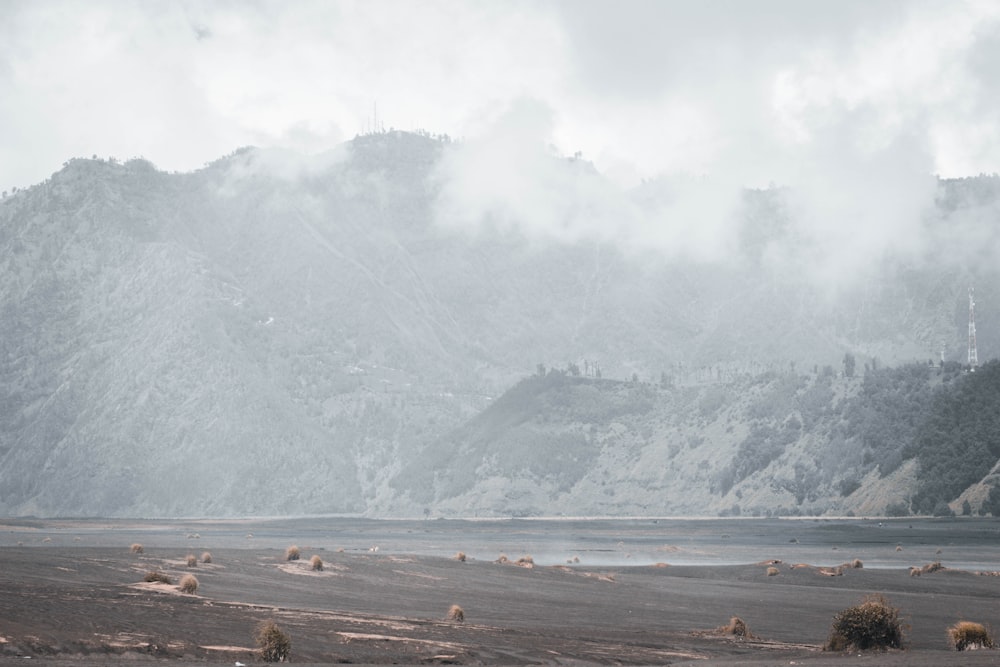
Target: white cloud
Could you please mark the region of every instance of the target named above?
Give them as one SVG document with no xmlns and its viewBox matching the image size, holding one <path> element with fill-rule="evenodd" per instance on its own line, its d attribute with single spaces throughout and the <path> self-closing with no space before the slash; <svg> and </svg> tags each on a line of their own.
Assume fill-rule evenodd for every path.
<svg viewBox="0 0 1000 667">
<path fill-rule="evenodd" d="M 795 190 L 801 240 L 845 253 L 809 256 L 812 265 L 833 268 L 852 256 L 861 264 L 890 247 L 919 253 L 920 210 L 934 193 L 929 174 L 958 175 L 1000 171 L 1000 66 L 1000 5 L 990 2 L 799 2 L 795 0 L 676 2 L 638 0 L 628 3 L 572 1 L 487 3 L 382 1 L 378 2 L 88 2 L 7 0 L 0 13 L 0 187 L 24 186 L 43 179 L 70 156 L 143 155 L 165 169 L 191 169 L 247 144 L 321 153 L 370 126 L 375 102 L 385 127 L 426 129 L 467 137 L 442 166 L 442 216 L 452 222 L 488 218 L 552 239 L 615 238 L 627 245 L 708 259 L 722 255 L 735 232 L 732 213 L 741 186 L 789 185 Z M 580 150 L 610 181 L 560 157 Z M 798 248 L 776 248 L 776 257 L 800 257 Z M 640 201 L 628 189 L 646 179 Z"/>
</svg>

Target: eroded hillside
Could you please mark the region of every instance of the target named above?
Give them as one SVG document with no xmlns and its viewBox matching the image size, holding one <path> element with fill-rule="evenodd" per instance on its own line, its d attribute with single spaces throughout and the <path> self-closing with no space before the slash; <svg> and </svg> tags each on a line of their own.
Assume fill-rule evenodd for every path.
<svg viewBox="0 0 1000 667">
<path fill-rule="evenodd" d="M 245 148 L 190 174 L 164 173 L 144 160 L 73 159 L 47 181 L 2 199 L 0 212 L 0 513 L 48 515 L 176 516 L 319 513 L 420 514 L 426 506 L 454 513 L 686 513 L 810 511 L 830 506 L 841 481 L 864 483 L 873 463 L 829 452 L 838 435 L 830 414 L 808 410 L 807 404 L 830 406 L 855 395 L 860 381 L 836 377 L 845 352 L 894 364 L 964 353 L 965 302 L 970 281 L 979 284 L 981 359 L 1000 347 L 1000 297 L 994 257 L 998 178 L 942 182 L 938 208 L 920 222 L 944 239 L 978 233 L 980 258 L 944 252 L 927 257 L 888 256 L 832 290 L 773 260 L 777 247 L 792 257 L 806 243 L 781 190 L 747 191 L 735 218 L 737 233 L 715 261 L 622 244 L 595 221 L 592 235 L 557 236 L 566 220 L 545 221 L 554 237 L 535 236 L 491 210 L 477 217 L 467 208 L 442 210 L 447 187 L 441 167 L 458 149 L 448 141 L 397 131 L 360 137 L 330 154 L 311 157 Z M 539 365 L 601 369 L 605 382 L 583 381 L 538 415 L 515 426 L 482 458 L 489 412 L 468 422 Z M 608 185 L 590 164 L 551 156 L 552 189 L 569 204 Z M 625 199 L 623 211 L 646 210 L 671 194 L 653 180 Z M 574 216 L 614 220 L 618 212 L 573 205 Z M 645 225 L 677 224 L 651 214 Z M 771 405 L 795 404 L 782 417 Z"/>
</svg>

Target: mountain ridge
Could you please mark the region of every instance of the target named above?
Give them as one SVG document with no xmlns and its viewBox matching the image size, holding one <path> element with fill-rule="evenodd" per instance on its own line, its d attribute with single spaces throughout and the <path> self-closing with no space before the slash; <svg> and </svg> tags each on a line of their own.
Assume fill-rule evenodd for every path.
<svg viewBox="0 0 1000 667">
<path fill-rule="evenodd" d="M 447 225 L 439 219 L 443 158 L 462 146 L 403 132 L 360 137 L 334 152 L 311 158 L 244 148 L 189 174 L 167 174 L 146 161 L 71 160 L 49 180 L 0 200 L 0 511 L 18 515 L 194 516 L 341 512 L 396 515 L 423 511 L 401 475 L 445 437 L 537 367 L 597 364 L 607 379 L 636 378 L 647 383 L 668 375 L 681 384 L 760 371 L 837 365 L 846 352 L 895 364 L 934 355 L 943 340 L 963 340 L 965 289 L 975 276 L 983 315 L 980 338 L 983 359 L 1000 341 L 989 315 L 1000 307 L 1000 295 L 987 288 L 997 272 L 989 262 L 967 267 L 887 260 L 878 280 L 865 279 L 834 300 L 800 279 L 763 268 L 768 249 L 790 232 L 775 191 L 744 194 L 755 206 L 742 220 L 743 250 L 729 265 L 625 250 L 608 238 L 541 239 L 496 218 Z M 939 216 L 971 229 L 998 207 L 994 177 L 944 187 Z M 595 170 L 552 157 L 559 183 L 601 177 Z M 951 344 L 947 356 L 962 354 L 960 343 Z"/>
</svg>

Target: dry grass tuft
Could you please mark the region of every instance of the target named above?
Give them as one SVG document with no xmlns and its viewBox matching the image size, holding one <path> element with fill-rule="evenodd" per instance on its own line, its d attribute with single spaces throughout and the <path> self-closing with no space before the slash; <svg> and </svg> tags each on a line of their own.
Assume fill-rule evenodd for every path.
<svg viewBox="0 0 1000 667">
<path fill-rule="evenodd" d="M 900 648 L 902 643 L 902 626 L 899 619 L 899 609 L 891 606 L 887 599 L 881 595 L 867 596 L 862 603 L 839 612 L 835 617 L 826 649 L 834 651 Z"/>
<path fill-rule="evenodd" d="M 312 571 L 323 571 L 323 562 L 319 555 L 313 555 L 310 559 L 310 563 Z"/>
<path fill-rule="evenodd" d="M 267 620 L 258 625 L 254 633 L 254 638 L 258 648 L 258 654 L 264 662 L 283 662 L 289 659 L 291 647 L 291 641 L 289 636 L 279 628 L 273 620 Z"/>
<path fill-rule="evenodd" d="M 780 572 L 778 568 L 773 566 L 771 566 L 767 568 L 766 573 L 768 577 L 776 576 L 780 574 Z"/>
<path fill-rule="evenodd" d="M 190 574 L 186 574 L 180 579 L 179 586 L 181 591 L 185 593 L 192 594 L 196 593 L 199 583 L 196 577 Z"/>
<path fill-rule="evenodd" d="M 895 549 L 896 552 L 902 552 L 903 550 L 901 546 L 902 545 L 897 545 Z"/>
<path fill-rule="evenodd" d="M 466 554 L 464 552 L 460 551 L 454 556 L 454 559 L 460 562 L 466 562 L 467 558 Z"/>
<path fill-rule="evenodd" d="M 134 554 L 144 554 L 144 548 L 142 544 L 138 543 L 133 543 L 130 547 L 130 552 Z"/>
<path fill-rule="evenodd" d="M 163 573 L 155 571 L 150 571 L 144 576 L 143 581 L 149 583 L 161 583 L 169 585 L 173 583 L 170 577 Z"/>
<path fill-rule="evenodd" d="M 196 567 L 198 562 L 197 557 L 193 554 L 188 554 L 186 557 L 186 563 L 188 567 Z"/>
<path fill-rule="evenodd" d="M 461 623 L 464 622 L 465 617 L 464 614 L 464 610 L 458 604 L 453 604 L 449 609 L 447 617 L 448 620 Z"/>
<path fill-rule="evenodd" d="M 509 562 L 508 558 L 505 554 L 501 554 L 495 562 L 501 564 L 505 564 Z"/>
<path fill-rule="evenodd" d="M 741 640 L 754 638 L 747 624 L 738 616 L 732 617 L 727 625 L 718 629 L 722 634 L 729 635 Z"/>
<path fill-rule="evenodd" d="M 946 568 L 938 561 L 924 565 L 920 570 L 921 574 L 927 574 L 937 572 Z"/>
<path fill-rule="evenodd" d="M 285 554 L 286 561 L 295 561 L 300 559 L 300 551 L 298 547 L 294 545 L 287 547 Z"/>
<path fill-rule="evenodd" d="M 201 559 L 202 563 L 209 564 L 213 562 L 212 554 L 207 551 L 201 555 Z"/>
<path fill-rule="evenodd" d="M 992 648 L 994 644 L 989 632 L 986 627 L 979 623 L 967 621 L 961 621 L 946 629 L 951 642 L 959 652 L 968 649 Z"/>
</svg>

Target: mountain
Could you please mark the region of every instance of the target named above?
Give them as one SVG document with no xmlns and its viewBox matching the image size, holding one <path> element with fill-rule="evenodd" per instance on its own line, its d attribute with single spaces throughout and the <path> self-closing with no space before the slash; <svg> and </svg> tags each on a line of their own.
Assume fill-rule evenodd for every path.
<svg viewBox="0 0 1000 667">
<path fill-rule="evenodd" d="M 997 514 L 1000 504 L 1000 362 L 992 361 L 970 374 L 956 364 L 915 363 L 896 368 L 868 368 L 862 378 L 835 374 L 830 366 L 816 373 L 762 372 L 684 386 L 591 378 L 555 369 L 523 379 L 480 414 L 433 445 L 395 480 L 401 495 L 445 515 L 511 516 L 562 515 L 662 516 L 671 514 L 721 516 L 940 514 L 965 511 Z"/>
<path fill-rule="evenodd" d="M 840 364 L 845 352 L 894 364 L 936 356 L 944 343 L 949 359 L 963 356 L 968 285 L 977 284 L 980 358 L 990 357 L 1000 341 L 990 313 L 1000 312 L 991 218 L 1000 200 L 997 177 L 941 182 L 934 210 L 921 222 L 941 244 L 920 257 L 887 255 L 834 292 L 772 261 L 776 248 L 800 248 L 800 230 L 781 190 L 744 191 L 726 254 L 713 257 L 665 253 L 651 245 L 621 243 L 608 229 L 577 224 L 589 215 L 634 217 L 671 193 L 655 181 L 627 194 L 593 199 L 610 187 L 588 163 L 547 156 L 544 185 L 563 209 L 527 201 L 557 221 L 543 232 L 517 221 L 531 211 L 506 207 L 518 192 L 491 199 L 471 186 L 462 190 L 494 203 L 486 209 L 456 198 L 455 184 L 472 174 L 492 188 L 504 179 L 460 159 L 464 145 L 419 134 L 394 132 L 361 136 L 330 153 L 309 158 L 274 150 L 241 149 L 192 173 L 165 173 L 144 160 L 73 159 L 47 181 L 0 200 L 0 512 L 19 515 L 110 516 L 200 516 L 323 513 L 416 514 L 443 497 L 415 488 L 430 460 L 461 478 L 470 465 L 459 447 L 442 453 L 442 443 L 538 366 L 577 365 L 606 379 L 658 383 L 666 375 L 680 388 L 712 380 L 733 394 L 732 377 Z M 559 486 L 581 481 L 598 445 L 588 434 L 570 434 L 566 443 L 586 454 L 549 462 Z M 704 432 L 699 462 L 723 461 L 710 431 Z M 611 402 L 644 406 L 641 391 L 633 387 Z M 457 513 L 470 491 L 457 481 L 449 508 Z M 653 506 L 639 498 L 594 512 Z M 538 501 L 530 511 L 548 513 L 573 509 Z M 697 507 L 676 505 L 664 511 L 693 512 Z M 975 237 L 970 253 L 954 250 Z"/>
</svg>

